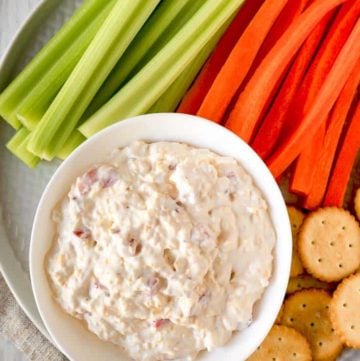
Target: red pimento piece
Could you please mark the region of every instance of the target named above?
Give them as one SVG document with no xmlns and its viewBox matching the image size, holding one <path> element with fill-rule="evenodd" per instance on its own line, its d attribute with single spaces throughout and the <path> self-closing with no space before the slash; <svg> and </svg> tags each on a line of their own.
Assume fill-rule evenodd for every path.
<svg viewBox="0 0 360 361">
<path fill-rule="evenodd" d="M 91 168 L 90 170 L 81 177 L 78 183 L 78 189 L 81 195 L 84 195 L 90 191 L 92 185 L 98 180 L 97 177 L 97 168 Z"/>
<path fill-rule="evenodd" d="M 74 229 L 73 234 L 79 238 L 84 239 L 90 239 L 91 237 L 91 231 L 88 229 L 84 227 L 82 227 Z"/>
<path fill-rule="evenodd" d="M 100 174 L 98 174 L 98 176 L 100 179 L 100 184 L 102 188 L 106 188 L 111 186 L 118 180 L 119 176 L 115 168 L 111 167 L 106 167 L 108 168 L 102 168 Z"/>
<path fill-rule="evenodd" d="M 159 329 L 166 324 L 170 322 L 169 321 L 168 319 L 160 319 L 156 320 L 153 322 L 154 326 L 157 330 Z"/>
</svg>

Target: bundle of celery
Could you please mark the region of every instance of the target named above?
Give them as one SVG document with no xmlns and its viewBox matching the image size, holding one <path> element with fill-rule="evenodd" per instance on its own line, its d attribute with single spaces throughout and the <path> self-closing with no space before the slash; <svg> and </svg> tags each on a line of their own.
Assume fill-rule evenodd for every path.
<svg viewBox="0 0 360 361">
<path fill-rule="evenodd" d="M 194 15 L 189 20 L 149 62 L 132 78 L 100 109 L 83 124 L 79 128 L 80 132 L 87 137 L 91 136 L 100 130 L 122 119 L 144 113 L 148 110 L 195 58 L 201 50 L 207 43 L 217 32 L 233 15 L 239 7 L 243 0 L 222 1 L 216 0 L 207 0 Z"/>
<path fill-rule="evenodd" d="M 149 0 L 145 2 L 140 0 L 86 0 L 82 6 L 0 96 L 0 115 L 18 131 L 7 146 L 10 151 L 30 167 L 34 167 L 41 159 L 52 160 L 55 156 L 64 159 L 89 136 L 106 126 L 126 117 L 149 112 L 173 111 L 199 71 L 234 15 L 244 0 L 177 0 Z"/>
<path fill-rule="evenodd" d="M 0 96 L 0 115 L 12 126 L 17 130 L 21 125 L 16 113 L 20 106 L 27 96 L 32 94 L 32 90 L 34 86 L 38 86 L 42 79 L 51 79 L 61 77 L 61 80 L 57 79 L 59 86 L 48 100 L 51 102 L 57 92 L 77 63 L 88 45 L 99 29 L 103 21 L 110 11 L 116 1 L 91 0 L 87 0 L 84 4 L 48 43 L 43 48 L 26 67 L 3 92 Z M 51 85 L 47 90 L 52 91 Z M 44 92 L 46 97 L 48 93 Z"/>
</svg>

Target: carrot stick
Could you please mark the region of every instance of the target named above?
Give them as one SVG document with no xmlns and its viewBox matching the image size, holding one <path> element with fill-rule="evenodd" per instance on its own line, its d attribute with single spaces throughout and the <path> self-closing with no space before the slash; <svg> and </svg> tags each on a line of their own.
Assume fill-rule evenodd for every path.
<svg viewBox="0 0 360 361">
<path fill-rule="evenodd" d="M 269 112 L 266 116 L 253 141 L 252 146 L 261 158 L 265 160 L 269 157 L 277 142 L 283 129 L 288 125 L 289 119 L 287 116 L 291 103 L 297 91 L 324 34 L 333 15 L 333 12 L 329 12 L 320 22 L 309 36 L 304 43 L 291 67 L 287 76 Z"/>
<path fill-rule="evenodd" d="M 336 160 L 328 188 L 324 200 L 324 206 L 334 206 L 341 207 L 343 204 L 345 194 L 355 160 L 360 147 L 360 104 L 358 99 L 358 104 L 347 131 L 339 154 Z"/>
<path fill-rule="evenodd" d="M 301 14 L 310 0 L 292 0 L 287 3 L 281 12 L 267 36 L 264 42 L 259 51 L 254 63 L 256 68 L 261 62 L 266 55 L 271 49 L 283 34 L 293 21 L 296 18 Z"/>
<path fill-rule="evenodd" d="M 227 60 L 216 77 L 201 106 L 197 114 L 203 117 L 219 123 L 232 99 L 241 85 L 253 62 L 265 38 L 281 11 L 287 3 L 287 0 L 266 0 L 254 17 L 240 38 L 231 52 Z"/>
<path fill-rule="evenodd" d="M 201 104 L 212 84 L 215 78 L 219 72 L 239 38 L 254 16 L 263 2 L 265 0 L 248 0 L 241 8 L 233 21 L 222 37 L 213 53 L 205 64 L 203 68 L 194 83 L 189 90 L 178 107 L 177 112 L 192 114 L 196 114 Z"/>
<path fill-rule="evenodd" d="M 253 75 L 267 54 L 294 20 L 301 14 L 309 1 L 310 0 L 293 0 L 288 2 L 282 10 L 274 24 L 265 39 L 257 54 L 251 67 L 237 92 L 237 96 L 243 91 L 246 85 Z M 262 113 L 262 115 L 267 113 L 267 110 L 273 99 L 277 93 L 287 74 L 288 69 L 285 69 L 277 84 L 274 88 Z M 232 104 L 236 104 L 237 98 L 235 97 L 230 104 L 223 118 L 226 123 L 227 114 L 228 115 L 232 108 Z"/>
<path fill-rule="evenodd" d="M 240 96 L 226 124 L 228 128 L 232 130 L 246 141 L 249 142 L 256 127 L 263 109 L 266 104 L 268 99 L 282 74 L 302 44 L 314 28 L 328 12 L 347 0 L 317 0 L 294 21 L 265 58 L 252 77 L 243 92 Z"/>
<path fill-rule="evenodd" d="M 335 19 L 321 47 L 303 81 L 299 91 L 299 94 L 294 100 L 288 116 L 296 126 L 290 127 L 294 129 L 308 111 L 341 49 L 346 41 L 360 13 L 360 1 L 353 2 L 349 1 L 343 5 Z M 293 175 L 290 182 L 290 190 L 294 193 L 302 195 L 309 194 L 325 134 L 325 124 L 319 128 L 315 136 L 310 140 L 298 158 L 295 164 Z"/>
<path fill-rule="evenodd" d="M 330 115 L 328 128 L 322 146 L 322 150 L 319 161 L 316 168 L 311 189 L 304 202 L 304 207 L 308 209 L 314 209 L 320 206 L 326 191 L 326 188 L 328 183 L 332 165 L 334 160 L 336 151 L 345 121 L 353 100 L 355 97 L 360 80 L 360 59 L 357 64 L 345 85 Z"/>
<path fill-rule="evenodd" d="M 293 193 L 303 196 L 307 196 L 309 194 L 313 181 L 314 173 L 314 169 L 318 164 L 321 152 L 326 130 L 326 122 L 323 122 L 320 127 L 317 131 L 315 135 L 310 140 L 306 142 L 306 145 L 295 162 L 289 184 L 289 190 Z"/>
<path fill-rule="evenodd" d="M 287 3 L 282 10 L 271 29 L 267 35 L 249 71 L 244 80 L 242 86 L 246 85 L 248 81 L 252 76 L 262 61 L 271 49 L 287 29 L 294 20 L 302 13 L 308 2 L 314 0 L 292 0 Z"/>
<path fill-rule="evenodd" d="M 328 114 L 333 106 L 352 71 L 356 65 L 360 55 L 360 20 L 358 20 L 353 30 L 335 62 L 325 81 L 309 111 L 304 118 L 296 131 L 292 134 L 277 148 L 276 152 L 272 155 L 267 163 L 271 171 L 275 177 L 279 177 L 300 153 L 305 145 L 304 139 L 311 139 L 326 119 Z M 328 5 L 331 0 L 326 0 Z"/>
</svg>

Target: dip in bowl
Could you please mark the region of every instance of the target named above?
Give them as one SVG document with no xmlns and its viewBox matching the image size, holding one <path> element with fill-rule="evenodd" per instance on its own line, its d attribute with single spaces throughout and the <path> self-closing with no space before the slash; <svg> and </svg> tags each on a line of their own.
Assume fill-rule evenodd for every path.
<svg viewBox="0 0 360 361">
<path fill-rule="evenodd" d="M 155 360 L 159 359 L 242 360 L 249 356 L 263 340 L 275 319 L 285 293 L 291 261 L 291 233 L 285 205 L 276 183 L 263 163 L 250 148 L 231 132 L 211 122 L 192 116 L 177 114 L 151 114 L 123 121 L 103 131 L 85 143 L 62 164 L 49 183 L 40 202 L 33 228 L 30 256 L 32 285 L 40 313 L 49 332 L 60 349 L 72 360 L 115 360 Z M 81 322 L 66 314 L 63 310 L 85 322 Z M 104 341 L 99 338 L 117 343 L 123 348 Z M 98 335 L 91 334 L 85 326 Z"/>
</svg>

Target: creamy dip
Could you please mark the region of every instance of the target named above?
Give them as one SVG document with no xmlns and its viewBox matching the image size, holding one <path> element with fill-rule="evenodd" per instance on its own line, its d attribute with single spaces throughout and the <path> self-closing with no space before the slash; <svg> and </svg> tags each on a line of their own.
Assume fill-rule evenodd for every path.
<svg viewBox="0 0 360 361">
<path fill-rule="evenodd" d="M 55 297 L 65 311 L 86 322 L 88 328 L 102 339 L 121 345 L 134 360 L 193 360 L 201 350 L 212 350 L 227 343 L 235 331 L 243 330 L 251 323 L 254 304 L 263 294 L 272 272 L 272 252 L 275 240 L 275 232 L 269 216 L 267 203 L 249 175 L 236 160 L 215 154 L 211 151 L 173 142 L 146 143 L 138 141 L 125 148 L 116 150 L 106 163 L 94 166 L 76 180 L 67 196 L 54 211 L 57 233 L 46 262 L 46 267 Z"/>
</svg>

